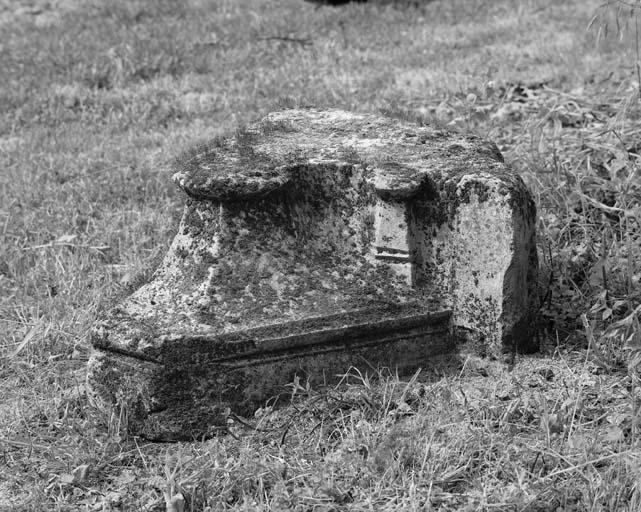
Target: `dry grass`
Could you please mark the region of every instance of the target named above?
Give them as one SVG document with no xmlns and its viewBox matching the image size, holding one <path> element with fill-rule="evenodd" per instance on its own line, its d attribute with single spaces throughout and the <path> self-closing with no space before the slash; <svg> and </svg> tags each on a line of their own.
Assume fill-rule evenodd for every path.
<svg viewBox="0 0 641 512">
<path fill-rule="evenodd" d="M 232 0 L 67 2 L 0 2 L 0 310 L 0 510 L 452 510 L 638 510 L 641 506 L 637 411 L 641 254 L 639 247 L 639 102 L 632 40 L 611 38 L 597 43 L 595 31 L 585 31 L 597 2 L 537 0 L 504 1 L 462 0 L 428 2 L 419 7 L 357 4 L 335 9 L 292 0 Z M 540 356 L 519 359 L 512 373 L 487 361 L 469 360 L 460 373 L 432 381 L 349 374 L 340 388 L 322 391 L 297 387 L 292 406 L 278 411 L 263 408 L 254 419 L 230 418 L 230 434 L 210 441 L 177 445 L 145 445 L 121 434 L 119 417 L 94 410 L 85 393 L 86 332 L 102 307 L 134 285 L 167 247 L 183 200 L 168 182 L 168 162 L 187 146 L 218 135 L 268 111 L 283 97 L 362 111 L 405 108 L 461 130 L 473 130 L 494 140 L 534 190 L 540 210 L 540 247 L 544 267 L 543 292 L 549 292 L 541 318 L 546 349 Z"/>
</svg>

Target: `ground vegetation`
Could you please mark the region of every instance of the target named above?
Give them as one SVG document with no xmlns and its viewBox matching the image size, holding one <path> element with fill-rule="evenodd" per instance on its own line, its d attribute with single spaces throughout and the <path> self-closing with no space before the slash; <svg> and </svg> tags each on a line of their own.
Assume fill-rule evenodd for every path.
<svg viewBox="0 0 641 512">
<path fill-rule="evenodd" d="M 222 510 L 371 511 L 397 510 L 632 511 L 641 509 L 641 448 L 638 429 L 641 295 L 640 117 L 634 11 L 618 11 L 590 0 L 451 0 L 402 5 L 363 3 L 332 7 L 291 0 L 138 0 L 38 2 L 2 0 L 0 10 L 0 510 L 32 511 L 119 510 L 215 511 Z M 301 382 L 290 383 L 291 405 L 275 409 L 268 403 L 249 419 L 229 415 L 227 433 L 211 440 L 168 445 L 146 443 L 123 432 L 126 411 L 96 409 L 86 390 L 87 332 L 101 310 L 145 280 L 172 240 L 183 198 L 169 181 L 171 159 L 188 147 L 229 132 L 281 105 L 310 103 L 358 111 L 401 110 L 455 130 L 473 132 L 496 142 L 509 162 L 529 184 L 537 199 L 541 271 L 540 354 L 519 357 L 511 368 L 486 360 L 466 359 L 458 370 L 433 378 L 347 372 L 338 388 L 314 389 Z"/>
</svg>

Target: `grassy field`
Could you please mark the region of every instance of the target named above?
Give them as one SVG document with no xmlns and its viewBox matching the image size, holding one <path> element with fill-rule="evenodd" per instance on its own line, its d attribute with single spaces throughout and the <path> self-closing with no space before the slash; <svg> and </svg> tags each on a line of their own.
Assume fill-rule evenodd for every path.
<svg viewBox="0 0 641 512">
<path fill-rule="evenodd" d="M 178 511 L 259 510 L 327 512 L 349 510 L 635 511 L 641 509 L 641 442 L 637 423 L 641 248 L 640 115 L 633 32 L 617 37 L 615 19 L 607 13 L 586 29 L 600 2 L 588 0 L 434 0 L 420 6 L 357 4 L 334 8 L 292 0 L 137 0 L 33 2 L 0 1 L 0 511 Z M 189 146 L 228 131 L 275 108 L 284 99 L 367 112 L 404 108 L 457 130 L 471 130 L 494 141 L 534 191 L 539 209 L 539 243 L 542 266 L 541 354 L 519 358 L 512 370 L 489 361 L 469 359 L 457 374 L 434 379 L 348 374 L 338 389 L 318 390 L 292 384 L 292 405 L 279 410 L 264 407 L 252 418 L 229 418 L 229 434 L 209 441 L 170 445 L 150 444 L 125 436 L 117 413 L 95 409 L 85 391 L 84 370 L 89 351 L 85 335 L 101 309 L 136 285 L 168 247 L 183 201 L 169 180 L 171 159 Z M 596 40 L 607 20 L 609 36 Z"/>
</svg>

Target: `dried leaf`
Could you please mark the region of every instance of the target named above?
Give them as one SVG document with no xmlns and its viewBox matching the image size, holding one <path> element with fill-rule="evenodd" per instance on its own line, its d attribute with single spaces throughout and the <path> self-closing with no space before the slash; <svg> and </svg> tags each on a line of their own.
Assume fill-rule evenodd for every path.
<svg viewBox="0 0 641 512">
<path fill-rule="evenodd" d="M 615 425 L 611 425 L 606 429 L 606 433 L 602 438 L 604 442 L 616 443 L 624 440 L 624 434 L 623 430 L 619 427 Z"/>
<path fill-rule="evenodd" d="M 170 498 L 166 495 L 166 512 L 184 512 L 185 499 L 181 493 L 178 493 Z"/>
<path fill-rule="evenodd" d="M 43 322 L 40 320 L 34 324 L 24 337 L 23 339 L 13 352 L 9 354 L 8 358 L 11 359 L 15 358 L 27 345 L 33 338 L 40 329 Z"/>
<path fill-rule="evenodd" d="M 592 440 L 586 435 L 574 433 L 568 440 L 568 444 L 572 449 L 581 450 L 588 450 L 592 444 Z"/>
<path fill-rule="evenodd" d="M 54 244 L 62 244 L 60 245 L 68 244 L 72 243 L 77 237 L 77 235 L 73 234 L 64 234 L 54 241 Z"/>
<path fill-rule="evenodd" d="M 69 485 L 73 483 L 74 483 L 74 476 L 71 474 L 65 473 L 60 475 L 59 474 L 58 481 L 62 484 Z"/>
<path fill-rule="evenodd" d="M 84 464 L 77 467 L 72 471 L 73 479 L 73 483 L 80 483 L 84 482 L 87 478 L 90 471 L 90 467 L 88 464 Z"/>
<path fill-rule="evenodd" d="M 126 469 L 121 472 L 121 474 L 114 478 L 113 482 L 119 486 L 125 486 L 132 483 L 136 481 L 136 475 L 131 469 Z"/>
</svg>

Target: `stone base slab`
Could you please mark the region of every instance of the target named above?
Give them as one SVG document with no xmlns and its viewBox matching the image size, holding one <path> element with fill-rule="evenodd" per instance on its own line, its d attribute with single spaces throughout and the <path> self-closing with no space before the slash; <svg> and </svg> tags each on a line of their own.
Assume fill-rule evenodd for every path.
<svg viewBox="0 0 641 512">
<path fill-rule="evenodd" d="M 281 391 L 296 377 L 324 384 L 354 366 L 367 370 L 382 366 L 407 372 L 428 364 L 437 356 L 463 350 L 494 358 L 537 348 L 531 316 L 536 304 L 535 210 L 531 195 L 519 177 L 504 162 L 496 147 L 479 139 L 387 117 L 332 110 L 295 109 L 276 112 L 230 136 L 193 149 L 178 162 L 174 180 L 188 197 L 177 236 L 152 279 L 101 319 L 91 333 L 96 353 L 90 362 L 89 380 L 99 399 L 127 410 L 130 432 L 152 439 L 189 439 L 211 434 L 229 411 L 245 413 Z"/>
</svg>

